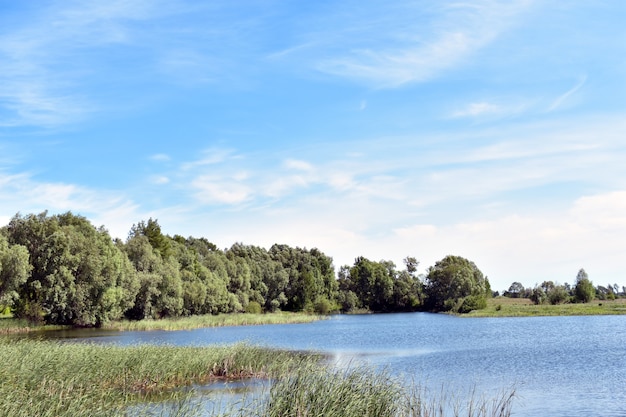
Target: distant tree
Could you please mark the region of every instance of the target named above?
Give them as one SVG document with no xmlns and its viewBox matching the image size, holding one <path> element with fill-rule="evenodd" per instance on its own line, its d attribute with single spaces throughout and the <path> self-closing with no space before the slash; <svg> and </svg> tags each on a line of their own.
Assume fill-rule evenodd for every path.
<svg viewBox="0 0 626 417">
<path fill-rule="evenodd" d="M 509 288 L 508 291 L 506 291 L 504 295 L 507 297 L 514 298 L 518 298 L 523 294 L 525 289 L 523 285 L 519 282 L 513 282 Z"/>
<path fill-rule="evenodd" d="M 425 296 L 425 307 L 432 311 L 450 311 L 459 312 L 473 306 L 480 308 L 486 303 L 487 292 L 491 292 L 488 281 L 474 263 L 462 257 L 449 255 L 437 262 L 434 266 L 429 268 L 424 288 Z M 466 298 L 473 296 L 464 307 L 463 305 Z"/>
<path fill-rule="evenodd" d="M 543 281 L 541 285 L 540 286 L 545 293 L 548 294 L 555 288 L 555 283 L 552 281 Z"/>
<path fill-rule="evenodd" d="M 587 274 L 585 270 L 581 268 L 578 273 L 576 279 L 576 283 L 574 291 L 576 301 L 584 303 L 590 302 L 595 296 L 595 291 L 594 287 L 592 283 L 589 279 Z"/>
<path fill-rule="evenodd" d="M 607 294 L 606 298 L 609 300 L 613 300 L 617 297 L 616 296 L 613 286 L 610 284 L 608 284 L 607 287 Z"/>
<path fill-rule="evenodd" d="M 529 298 L 533 301 L 534 304 L 539 305 L 545 303 L 547 300 L 547 296 L 545 292 L 541 287 L 538 286 L 533 289 Z"/>
<path fill-rule="evenodd" d="M 567 301 L 569 297 L 569 295 L 564 286 L 560 285 L 555 285 L 547 294 L 550 304 L 554 305 L 563 303 Z"/>
</svg>

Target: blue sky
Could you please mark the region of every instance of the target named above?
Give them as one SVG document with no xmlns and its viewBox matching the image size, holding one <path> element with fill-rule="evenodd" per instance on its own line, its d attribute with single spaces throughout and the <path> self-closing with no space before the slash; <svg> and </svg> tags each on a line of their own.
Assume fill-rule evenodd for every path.
<svg viewBox="0 0 626 417">
<path fill-rule="evenodd" d="M 579 269 L 584 267 L 595 284 L 626 283 L 626 111 L 626 3 L 618 1 L 541 1 L 523 0 L 427 1 L 325 1 L 253 0 L 208 2 L 141 0 L 0 2 L 0 224 L 6 224 L 15 213 L 62 212 L 71 210 L 108 229 L 113 236 L 125 238 L 132 224 L 150 217 L 158 219 L 165 233 L 202 236 L 224 248 L 238 242 L 269 247 L 275 242 L 320 249 L 333 258 L 336 267 L 352 263 L 356 256 L 392 260 L 399 265 L 408 254 L 419 259 L 421 272 L 448 253 L 472 259 L 499 291 L 518 281 L 529 287 L 547 280 L 573 283 Z"/>
</svg>

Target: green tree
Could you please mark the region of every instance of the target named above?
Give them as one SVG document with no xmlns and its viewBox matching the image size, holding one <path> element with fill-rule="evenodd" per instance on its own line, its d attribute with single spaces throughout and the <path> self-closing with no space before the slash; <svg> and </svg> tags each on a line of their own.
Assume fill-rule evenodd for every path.
<svg viewBox="0 0 626 417">
<path fill-rule="evenodd" d="M 331 259 L 316 248 L 310 250 L 299 248 L 293 248 L 286 245 L 275 244 L 271 247 L 269 252 L 272 259 L 280 264 L 285 272 L 288 279 L 284 294 L 286 298 L 285 309 L 291 311 L 300 311 L 306 309 L 313 310 L 315 303 L 321 299 L 325 299 L 334 302 L 337 294 L 337 284 Z"/>
<path fill-rule="evenodd" d="M 523 285 L 519 282 L 513 282 L 509 288 L 508 291 L 506 291 L 504 295 L 507 297 L 514 298 L 520 298 L 523 293 L 524 293 L 525 289 Z"/>
<path fill-rule="evenodd" d="M 393 304 L 393 311 L 410 311 L 415 310 L 422 305 L 423 299 L 423 289 L 422 283 L 416 274 L 417 270 L 418 262 L 415 257 L 406 257 L 404 260 L 405 266 L 405 270 L 401 271 L 389 271 L 394 277 Z"/>
<path fill-rule="evenodd" d="M 102 228 L 97 229 L 85 218 L 68 212 L 61 215 L 49 216 L 44 212 L 38 215 L 15 216 L 6 228 L 6 234 L 11 244 L 22 245 L 28 249 L 32 270 L 27 280 L 20 288 L 19 301 L 16 305 L 16 314 L 34 319 L 43 318 L 46 322 L 56 324 L 71 324 L 85 326 L 97 326 L 111 319 L 118 318 L 120 313 L 131 305 L 135 294 L 128 294 L 136 288 L 133 282 L 134 278 L 118 247 L 114 245 L 107 231 Z"/>
<path fill-rule="evenodd" d="M 139 288 L 133 308 L 127 311 L 126 315 L 132 319 L 171 317 L 179 316 L 183 310 L 183 287 L 180 272 L 180 268 L 176 259 L 170 256 L 164 260 L 158 250 L 151 245 L 147 236 L 140 234 L 132 234 L 125 246 L 125 250 L 137 273 L 137 278 L 139 282 Z"/>
<path fill-rule="evenodd" d="M 469 307 L 486 305 L 485 299 L 490 291 L 488 281 L 474 263 L 462 257 L 449 255 L 437 262 L 434 266 L 429 268 L 424 288 L 425 296 L 425 307 L 432 311 L 451 311 L 458 312 Z M 462 307 L 465 300 L 469 296 L 473 297 Z"/>
<path fill-rule="evenodd" d="M 547 294 L 548 299 L 550 304 L 554 305 L 563 303 L 567 301 L 569 297 L 569 295 L 564 285 L 555 285 Z"/>
<path fill-rule="evenodd" d="M 540 287 L 539 286 L 534 288 L 530 296 L 531 302 L 532 300 L 534 304 L 538 305 L 542 304 L 546 302 L 547 298 L 545 291 Z"/>
<path fill-rule="evenodd" d="M 171 247 L 171 239 L 161 232 L 161 227 L 156 219 L 151 218 L 146 222 L 143 220 L 132 226 L 129 234 L 129 238 L 141 235 L 146 237 L 153 248 L 159 253 L 162 258 L 167 258 L 172 254 Z"/>
<path fill-rule="evenodd" d="M 29 262 L 29 254 L 27 248 L 21 245 L 10 245 L 4 235 L 0 232 L 0 311 L 2 311 L 7 307 L 12 307 L 14 302 L 19 299 L 19 289 L 27 280 L 30 272 L 32 268 Z"/>
<path fill-rule="evenodd" d="M 578 273 L 576 279 L 576 283 L 574 291 L 576 301 L 584 303 L 590 302 L 595 296 L 595 291 L 594 287 L 592 283 L 589 279 L 587 274 L 585 270 L 581 268 Z"/>
</svg>

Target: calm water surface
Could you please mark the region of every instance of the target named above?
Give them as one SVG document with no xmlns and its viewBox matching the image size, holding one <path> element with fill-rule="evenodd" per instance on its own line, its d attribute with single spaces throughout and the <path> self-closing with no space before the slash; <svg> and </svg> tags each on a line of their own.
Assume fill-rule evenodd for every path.
<svg viewBox="0 0 626 417">
<path fill-rule="evenodd" d="M 77 337 L 82 340 L 124 344 L 148 343 L 182 345 L 225 344 L 244 341 L 267 346 L 301 350 L 308 349 L 329 353 L 340 364 L 365 362 L 421 384 L 434 391 L 444 389 L 462 395 L 474 388 L 490 397 L 514 386 L 519 395 L 514 404 L 514 416 L 626 416 L 626 316 L 600 316 L 473 319 L 423 313 L 335 316 L 328 320 L 307 324 L 230 327 L 168 332 L 161 331 L 137 332 L 70 331 L 57 333 L 57 337 Z"/>
</svg>

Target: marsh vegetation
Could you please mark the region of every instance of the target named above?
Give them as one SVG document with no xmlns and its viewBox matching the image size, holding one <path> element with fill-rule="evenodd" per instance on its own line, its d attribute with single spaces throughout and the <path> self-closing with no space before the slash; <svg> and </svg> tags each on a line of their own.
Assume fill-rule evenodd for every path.
<svg viewBox="0 0 626 417">
<path fill-rule="evenodd" d="M 5 340 L 0 343 L 4 359 L 0 365 L 3 382 L 0 386 L 0 415 L 58 417 L 152 415 L 182 416 L 239 416 L 276 417 L 299 416 L 356 417 L 416 417 L 458 415 L 473 417 L 509 417 L 514 396 L 514 389 L 491 401 L 473 395 L 465 404 L 450 396 L 432 395 L 424 389 L 406 383 L 383 372 L 365 368 L 337 369 L 323 363 L 321 355 L 290 352 L 241 344 L 211 347 L 131 346 L 126 347 L 88 344 L 74 344 L 23 340 L 9 343 Z M 273 380 L 268 393 L 226 408 L 208 408 L 203 400 L 204 391 L 191 389 L 184 390 L 176 389 L 218 380 L 228 380 L 253 377 Z"/>
</svg>

